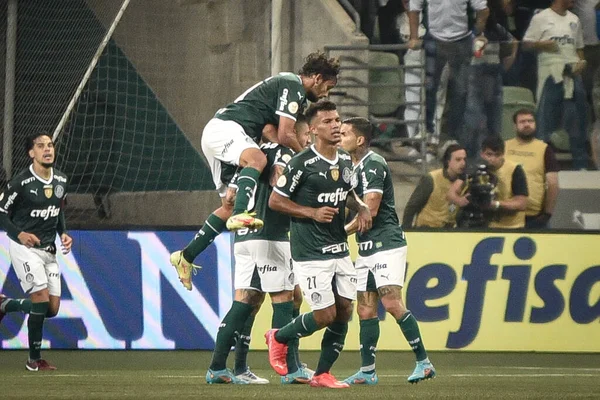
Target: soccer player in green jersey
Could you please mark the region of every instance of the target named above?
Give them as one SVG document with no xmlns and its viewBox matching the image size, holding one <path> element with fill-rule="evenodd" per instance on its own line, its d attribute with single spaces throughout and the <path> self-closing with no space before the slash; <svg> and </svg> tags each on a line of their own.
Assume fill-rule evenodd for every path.
<svg viewBox="0 0 600 400">
<path fill-rule="evenodd" d="M 263 302 L 266 293 L 270 294 L 273 307 L 273 327 L 281 327 L 292 320 L 293 312 L 294 275 L 292 271 L 289 238 L 290 217 L 272 210 L 268 206 L 269 197 L 276 182 L 295 152 L 277 143 L 267 142 L 259 146 L 267 158 L 267 166 L 259 178 L 254 196 L 250 201 L 250 209 L 255 211 L 266 223 L 263 227 L 253 229 L 243 228 L 236 231 L 234 248 L 235 264 L 235 296 L 232 306 L 220 325 L 210 366 L 206 376 L 207 383 L 212 384 L 233 383 L 238 384 L 269 384 L 268 380 L 257 376 L 250 370 L 246 362 L 254 317 Z M 310 379 L 309 373 L 298 364 L 295 352 L 289 352 L 290 364 L 294 366 L 284 383 L 307 383 Z M 231 346 L 235 343 L 236 349 L 235 366 L 233 371 L 226 368 L 226 362 Z M 299 142 L 304 148 L 311 138 L 306 130 L 300 129 L 296 131 Z M 230 196 L 237 188 L 237 180 L 235 177 L 227 190 Z M 302 127 L 303 116 L 299 114 L 296 126 Z"/>
<path fill-rule="evenodd" d="M 30 166 L 12 179 L 5 190 L 0 193 L 0 228 L 6 231 L 10 239 L 9 250 L 12 265 L 25 293 L 29 295 L 29 299 L 10 299 L 0 294 L 0 321 L 6 313 L 18 311 L 29 314 L 28 322 L 29 356 L 26 367 L 29 371 L 52 370 L 57 368 L 41 358 L 41 345 L 45 318 L 56 316 L 60 306 L 61 285 L 59 269 L 56 258 L 56 234 L 60 236 L 63 253 L 67 254 L 71 250 L 72 240 L 66 231 L 63 209 L 66 193 L 67 179 L 64 174 L 53 168 L 55 153 L 52 138 L 46 133 L 30 135 L 26 140 L 26 150 L 33 163 Z"/>
<path fill-rule="evenodd" d="M 420 333 L 417 321 L 403 303 L 401 290 L 404 284 L 406 268 L 407 242 L 395 210 L 394 191 L 391 173 L 385 159 L 369 149 L 373 128 L 366 118 L 351 118 L 344 121 L 341 128 L 341 147 L 350 153 L 358 181 L 357 193 L 370 209 L 373 220 L 372 229 L 365 233 L 357 232 L 359 255 L 356 261 L 358 300 L 357 309 L 360 321 L 360 347 L 362 366 L 358 372 L 344 381 L 350 384 L 375 384 L 379 381 L 375 369 L 375 354 L 380 332 L 377 311 L 378 301 L 382 303 L 388 313 L 393 316 L 416 356 L 416 368 L 407 380 L 412 383 L 435 377 L 436 372 L 428 358 Z M 345 227 L 349 234 L 355 233 L 359 222 L 354 220 Z"/>
<path fill-rule="evenodd" d="M 268 123 L 277 126 L 276 138 L 269 139 L 297 152 L 303 149 L 295 137 L 294 126 L 297 114 L 303 110 L 307 100 L 316 101 L 326 96 L 336 83 L 339 70 L 339 62 L 335 59 L 329 59 L 322 53 L 318 52 L 309 54 L 298 75 L 287 72 L 266 79 L 249 88 L 232 103 L 223 108 L 219 109 L 203 130 L 201 144 L 203 152 L 209 163 L 216 189 L 222 199 L 222 205 L 209 216 L 198 233 L 185 249 L 171 253 L 170 263 L 176 268 L 181 282 L 188 290 L 192 290 L 191 277 L 192 270 L 198 267 L 192 264 L 194 260 L 224 229 L 259 228 L 264 222 L 248 211 L 248 203 L 256 187 L 259 177 L 266 165 L 267 159 L 257 144 L 261 139 L 263 129 Z M 241 167 L 237 182 L 239 189 L 233 202 L 226 198 L 228 181 L 223 172 L 223 165 L 232 165 Z"/>
<path fill-rule="evenodd" d="M 340 140 L 340 119 L 334 103 L 325 100 L 311 105 L 306 114 L 312 131 L 315 135 L 315 144 L 291 159 L 283 174 L 278 180 L 269 200 L 269 205 L 272 209 L 291 216 L 290 241 L 294 269 L 306 301 L 310 305 L 312 312 L 301 315 L 280 329 L 271 329 L 266 334 L 270 364 L 279 375 L 286 376 L 290 367 L 287 360 L 288 344 L 293 340 L 310 335 L 323 328 L 327 327 L 322 340 L 320 359 L 310 384 L 315 387 L 346 388 L 348 384 L 337 381 L 330 370 L 343 348 L 352 309 L 352 302 L 356 296 L 356 272 L 350 259 L 344 223 L 346 206 L 358 212 L 357 227 L 360 231 L 369 230 L 371 223 L 371 213 L 353 191 L 356 181 L 353 177 L 350 155 L 337 147 Z"/>
</svg>

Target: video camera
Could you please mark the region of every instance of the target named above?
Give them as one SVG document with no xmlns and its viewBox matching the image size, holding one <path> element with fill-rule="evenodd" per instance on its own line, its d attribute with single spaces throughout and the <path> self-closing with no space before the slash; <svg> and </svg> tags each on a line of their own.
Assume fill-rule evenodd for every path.
<svg viewBox="0 0 600 400">
<path fill-rule="evenodd" d="M 489 172 L 486 164 L 479 164 L 474 172 L 467 175 L 465 191 L 469 199 L 469 204 L 458 211 L 457 218 L 457 226 L 466 228 L 477 227 L 487 227 L 492 215 L 489 211 L 490 204 L 495 200 L 495 191 L 497 184 L 497 177 Z"/>
</svg>

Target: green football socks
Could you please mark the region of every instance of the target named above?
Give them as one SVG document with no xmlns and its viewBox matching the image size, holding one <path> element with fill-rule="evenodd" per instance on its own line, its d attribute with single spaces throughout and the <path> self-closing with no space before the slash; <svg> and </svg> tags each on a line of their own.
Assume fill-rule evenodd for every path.
<svg viewBox="0 0 600 400">
<path fill-rule="evenodd" d="M 41 348 L 43 333 L 43 326 L 45 317 L 49 306 L 49 302 L 42 302 L 38 303 L 32 303 L 27 324 L 28 328 L 29 350 L 29 360 L 41 360 Z"/>
<path fill-rule="evenodd" d="M 412 349 L 416 356 L 417 361 L 422 361 L 427 359 L 427 355 L 420 333 L 417 321 L 409 310 L 397 321 L 405 337 Z"/>
<path fill-rule="evenodd" d="M 193 263 L 194 259 L 211 244 L 218 235 L 225 230 L 226 221 L 222 220 L 214 214 L 210 214 L 202 227 L 191 242 L 187 245 L 183 251 L 183 258 L 190 263 Z"/>
<path fill-rule="evenodd" d="M 251 305 L 236 301 L 234 301 L 229 311 L 223 320 L 218 331 L 212 361 L 209 368 L 214 371 L 222 370 L 226 368 L 226 361 L 231 348 L 235 343 L 236 334 L 242 331 L 246 321 L 251 314 L 253 309 Z"/>
<path fill-rule="evenodd" d="M 326 328 L 321 344 L 321 355 L 317 367 L 315 371 L 315 375 L 319 375 L 330 371 L 332 366 L 338 358 L 344 346 L 346 336 L 348 329 L 348 323 L 334 322 Z"/>
<path fill-rule="evenodd" d="M 360 323 L 360 332 L 359 336 L 360 342 L 360 350 L 362 366 L 361 365 L 361 370 L 368 373 L 375 371 L 375 356 L 376 348 L 380 334 L 379 318 L 371 318 L 373 319 L 361 320 Z"/>
<path fill-rule="evenodd" d="M 242 213 L 246 211 L 250 200 L 254 194 L 255 189 L 261 172 L 251 167 L 245 167 L 240 172 L 236 182 L 238 187 L 233 213 L 235 215 Z"/>
</svg>

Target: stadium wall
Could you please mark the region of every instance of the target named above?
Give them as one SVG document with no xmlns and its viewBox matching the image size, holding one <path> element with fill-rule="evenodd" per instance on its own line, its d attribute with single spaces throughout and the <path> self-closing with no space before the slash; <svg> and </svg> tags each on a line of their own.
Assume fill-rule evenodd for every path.
<svg viewBox="0 0 600 400">
<path fill-rule="evenodd" d="M 600 256 L 595 247 L 600 239 L 600 234 L 456 233 L 408 232 L 409 250 L 405 296 L 407 305 L 419 321 L 425 345 L 431 350 L 576 352 L 600 352 L 597 336 L 600 319 Z M 125 349 L 212 349 L 220 321 L 228 310 L 232 300 L 232 247 L 230 234 L 221 235 L 197 261 L 204 267 L 194 279 L 194 288 L 190 293 L 182 287 L 168 261 L 169 253 L 185 245 L 194 232 L 156 231 L 73 231 L 74 247 L 71 254 L 58 256 L 61 267 L 63 285 L 62 306 L 58 316 L 46 322 L 44 346 L 56 348 Z M 23 348 L 27 346 L 26 324 L 22 315 L 8 314 L 0 327 L 0 347 L 5 348 Z M 0 271 L 1 293 L 18 297 L 22 295 L 17 279 L 9 264 L 8 237 L 0 233 Z M 382 333 L 378 348 L 382 350 L 409 350 L 395 321 L 381 312 Z M 270 325 L 271 309 L 267 301 L 257 318 L 253 333 L 252 349 L 264 349 L 263 335 Z M 353 318 L 346 342 L 346 349 L 358 350 L 358 321 Z M 319 349 L 322 332 L 301 340 L 301 349 Z M 356 252 L 356 243 L 351 243 L 354 256 Z"/>
</svg>

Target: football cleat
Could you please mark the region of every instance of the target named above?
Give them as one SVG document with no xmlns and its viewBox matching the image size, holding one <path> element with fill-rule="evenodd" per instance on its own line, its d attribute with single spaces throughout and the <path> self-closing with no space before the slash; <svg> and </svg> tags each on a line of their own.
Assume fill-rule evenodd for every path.
<svg viewBox="0 0 600 400">
<path fill-rule="evenodd" d="M 233 231 L 238 230 L 243 228 L 256 229 L 262 228 L 264 224 L 261 219 L 255 218 L 256 214 L 255 212 L 250 213 L 246 211 L 242 213 L 231 216 L 226 222 L 226 226 L 228 230 Z"/>
<path fill-rule="evenodd" d="M 26 369 L 32 372 L 43 371 L 53 371 L 57 369 L 55 366 L 49 363 L 45 360 L 43 359 L 39 359 L 41 360 L 28 360 L 26 363 Z"/>
<path fill-rule="evenodd" d="M 188 262 L 183 256 L 183 251 L 177 251 L 170 254 L 170 263 L 176 268 L 178 275 L 180 281 L 187 290 L 190 291 L 192 290 L 192 286 L 191 279 L 192 271 L 196 275 L 198 269 L 201 269 L 201 267 Z"/>
<path fill-rule="evenodd" d="M 328 372 L 322 374 L 313 376 L 310 382 L 310 387 L 323 387 L 337 389 L 345 388 L 349 388 L 351 386 L 347 383 L 338 381 L 334 376 Z"/>
<path fill-rule="evenodd" d="M 209 369 L 206 374 L 206 382 L 209 384 L 249 384 L 246 381 L 239 379 L 233 374 L 231 370 L 227 369 L 216 371 Z"/>
<path fill-rule="evenodd" d="M 287 363 L 286 359 L 288 347 L 287 344 L 280 343 L 275 339 L 275 335 L 278 329 L 270 329 L 265 334 L 266 343 L 268 348 L 269 362 L 272 367 L 279 375 L 283 376 L 287 375 L 288 371 Z"/>
<path fill-rule="evenodd" d="M 248 384 L 270 384 L 269 380 L 260 377 L 251 371 L 249 367 L 247 367 L 246 371 L 240 374 L 237 374 L 236 377 L 238 379 L 244 381 Z"/>
<path fill-rule="evenodd" d="M 436 372 L 431 362 L 427 360 L 422 361 L 417 361 L 415 369 L 412 374 L 408 378 L 408 383 L 417 383 L 422 380 L 432 379 L 436 376 Z"/>
<path fill-rule="evenodd" d="M 358 372 L 343 381 L 351 385 L 364 384 L 370 385 L 374 385 L 378 383 L 378 377 L 375 371 L 370 373 L 366 373 L 360 370 Z"/>
<path fill-rule="evenodd" d="M 309 372 L 304 368 L 300 368 L 295 372 L 286 374 L 285 376 L 281 376 L 281 384 L 309 384 L 314 374 Z"/>
</svg>

